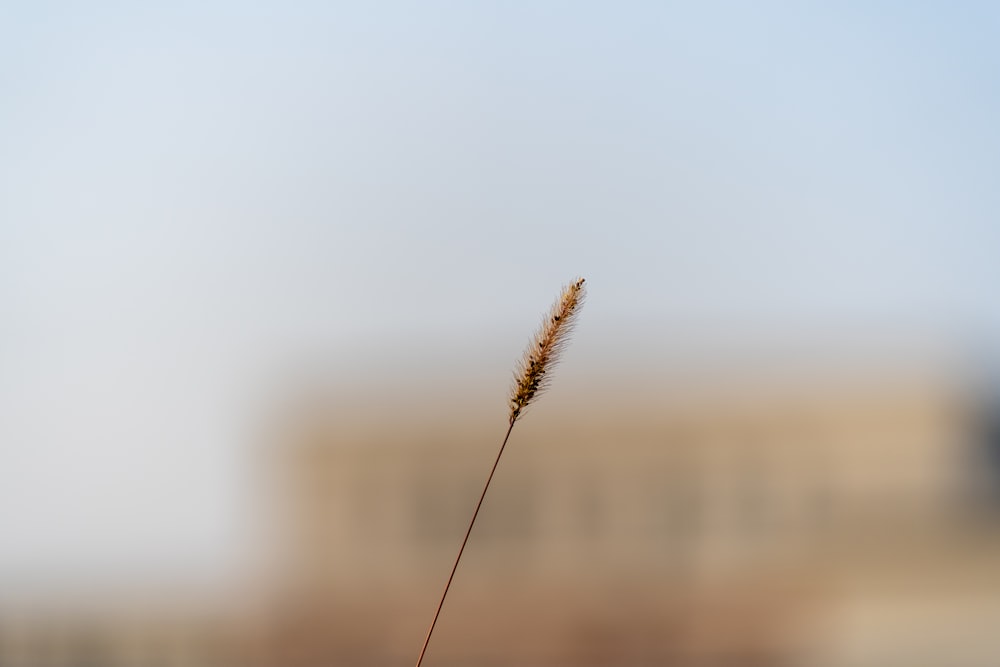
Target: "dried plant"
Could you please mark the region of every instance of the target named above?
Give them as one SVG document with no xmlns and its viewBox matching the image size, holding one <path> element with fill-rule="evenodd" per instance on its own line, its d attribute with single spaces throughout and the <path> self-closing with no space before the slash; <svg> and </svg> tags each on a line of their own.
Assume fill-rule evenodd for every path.
<svg viewBox="0 0 1000 667">
<path fill-rule="evenodd" d="M 585 297 L 585 280 L 580 277 L 562 289 L 562 293 L 542 322 L 538 330 L 517 365 L 509 401 L 510 408 L 509 425 L 460 547 L 415 666 L 420 667 L 452 581 L 486 494 L 515 423 L 524 411 L 548 386 L 551 372 L 558 363 L 560 354 L 566 345 Z"/>
</svg>

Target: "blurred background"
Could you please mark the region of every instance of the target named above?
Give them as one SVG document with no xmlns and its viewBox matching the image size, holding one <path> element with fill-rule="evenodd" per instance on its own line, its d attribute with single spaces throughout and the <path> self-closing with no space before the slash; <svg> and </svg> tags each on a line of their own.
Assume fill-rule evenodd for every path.
<svg viewBox="0 0 1000 667">
<path fill-rule="evenodd" d="M 759 667 L 971 667 L 1000 665 L 1000 305 L 1000 198 L 994 177 L 1000 167 L 1000 11 L 991 3 L 507 3 L 41 2 L 0 5 L 0 665 L 16 667 L 412 665 L 506 423 L 511 367 L 562 284 L 584 275 L 591 295 L 552 389 L 515 428 L 432 640 L 424 665 Z"/>
</svg>

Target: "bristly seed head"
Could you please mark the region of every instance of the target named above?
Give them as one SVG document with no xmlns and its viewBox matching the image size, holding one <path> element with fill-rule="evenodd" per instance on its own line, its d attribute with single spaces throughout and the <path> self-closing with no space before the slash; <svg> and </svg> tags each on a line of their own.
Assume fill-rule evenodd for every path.
<svg viewBox="0 0 1000 667">
<path fill-rule="evenodd" d="M 543 321 L 516 368 L 510 401 L 510 423 L 513 424 L 530 402 L 548 386 L 548 374 L 558 362 L 561 351 L 566 345 L 585 297 L 584 278 L 579 278 L 563 288 L 561 295 Z"/>
</svg>

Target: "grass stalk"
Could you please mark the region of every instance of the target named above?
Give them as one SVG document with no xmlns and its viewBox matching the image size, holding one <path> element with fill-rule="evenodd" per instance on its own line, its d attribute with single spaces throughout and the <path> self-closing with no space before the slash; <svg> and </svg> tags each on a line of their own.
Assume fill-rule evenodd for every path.
<svg viewBox="0 0 1000 667">
<path fill-rule="evenodd" d="M 558 362 L 560 353 L 566 345 L 585 297 L 584 281 L 581 277 L 564 288 L 559 298 L 543 321 L 516 368 L 509 403 L 510 411 L 508 428 L 474 511 L 446 583 L 418 657 L 415 667 L 421 667 L 429 643 L 464 551 L 498 465 L 515 424 L 529 404 L 547 388 L 551 371 Z"/>
</svg>

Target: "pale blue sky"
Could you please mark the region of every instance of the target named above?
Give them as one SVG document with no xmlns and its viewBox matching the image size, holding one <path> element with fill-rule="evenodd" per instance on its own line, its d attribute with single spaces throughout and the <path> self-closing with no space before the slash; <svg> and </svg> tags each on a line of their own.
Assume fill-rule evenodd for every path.
<svg viewBox="0 0 1000 667">
<path fill-rule="evenodd" d="M 294 357 L 347 358 L 373 341 L 511 339 L 514 351 L 560 285 L 579 273 L 591 281 L 586 326 L 603 337 L 580 342 L 590 356 L 638 323 L 669 348 L 674 329 L 728 336 L 885 335 L 982 343 L 999 334 L 1000 222 L 1000 11 L 991 3 L 248 3 L 21 3 L 0 6 L 0 442 L 0 561 L 0 573 L 47 567 L 214 562 L 233 540 L 235 472 L 249 381 Z M 178 482 L 190 490 L 183 501 L 174 498 Z M 155 531 L 139 517 L 160 517 Z"/>
</svg>

